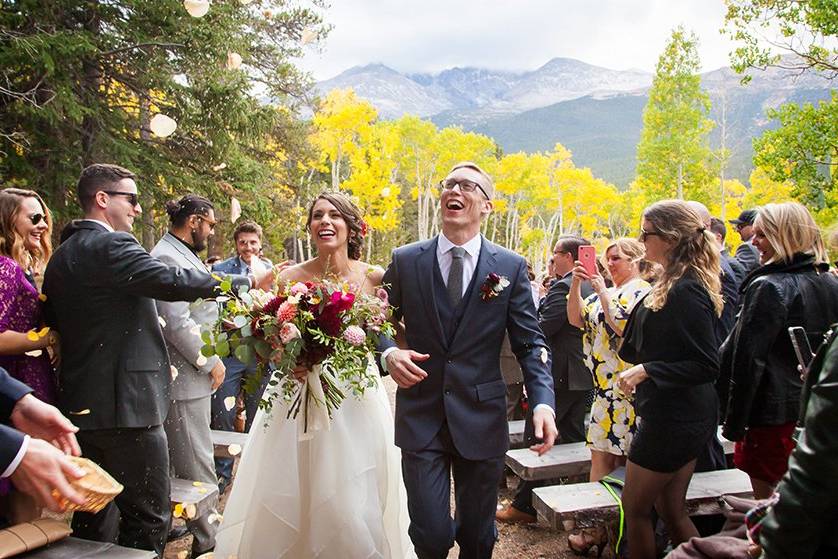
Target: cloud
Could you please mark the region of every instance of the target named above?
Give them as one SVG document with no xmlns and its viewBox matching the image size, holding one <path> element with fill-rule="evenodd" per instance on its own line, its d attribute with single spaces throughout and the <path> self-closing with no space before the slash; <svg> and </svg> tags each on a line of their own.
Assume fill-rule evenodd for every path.
<svg viewBox="0 0 838 559">
<path fill-rule="evenodd" d="M 379 62 L 402 72 L 436 72 L 455 66 L 472 66 L 519 71 L 533 70 L 555 57 L 575 58 L 588 63 L 615 69 L 637 68 L 652 71 L 672 28 L 682 23 L 698 34 L 700 41 L 700 53 L 705 71 L 727 65 L 731 43 L 718 32 L 723 25 L 724 5 L 720 0 L 712 3 L 705 0 L 498 0 L 426 0 L 419 2 L 372 0 L 338 0 L 324 14 L 326 22 L 335 25 L 321 53 L 309 52 L 300 65 L 322 81 L 353 66 Z"/>
</svg>

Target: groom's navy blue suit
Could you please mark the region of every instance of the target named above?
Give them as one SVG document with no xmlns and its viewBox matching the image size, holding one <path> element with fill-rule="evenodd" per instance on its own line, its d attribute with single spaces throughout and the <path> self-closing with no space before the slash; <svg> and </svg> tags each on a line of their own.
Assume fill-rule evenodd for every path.
<svg viewBox="0 0 838 559">
<path fill-rule="evenodd" d="M 499 366 L 499 353 L 506 331 L 522 369 L 530 405 L 555 405 L 549 351 L 537 320 L 524 258 L 483 239 L 475 270 L 461 303 L 455 309 L 447 294 L 436 257 L 436 238 L 397 248 L 383 280 L 397 319 L 404 319 L 408 348 L 431 356 L 419 365 L 429 376 L 408 389 L 399 388 L 396 396 L 395 441 L 403 452 L 403 470 L 411 519 L 410 534 L 419 558 L 445 558 L 456 537 L 462 557 L 490 558 L 496 537 L 494 521 L 498 483 L 503 471 L 503 459 L 508 446 L 505 387 Z M 481 287 L 491 272 L 507 278 L 510 283 L 500 294 L 486 302 L 481 296 Z M 450 470 L 454 475 L 456 495 L 456 522 L 450 518 Z M 382 351 L 395 344 L 390 340 L 382 340 Z"/>
</svg>

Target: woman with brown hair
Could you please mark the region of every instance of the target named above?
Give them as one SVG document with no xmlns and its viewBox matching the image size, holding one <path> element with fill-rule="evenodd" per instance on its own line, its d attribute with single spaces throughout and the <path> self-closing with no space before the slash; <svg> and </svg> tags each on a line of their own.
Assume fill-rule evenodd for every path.
<svg viewBox="0 0 838 559">
<path fill-rule="evenodd" d="M 51 254 L 50 238 L 52 223 L 50 212 L 39 195 L 35 191 L 13 188 L 8 188 L 0 191 L 0 367 L 4 368 L 14 377 L 32 387 L 37 398 L 49 403 L 56 403 L 56 381 L 51 364 L 56 364 L 59 356 L 59 341 L 56 332 L 43 329 L 41 298 L 36 281 L 41 275 Z"/>
<path fill-rule="evenodd" d="M 717 429 L 718 399 L 713 385 L 718 375 L 718 348 L 713 326 L 723 307 L 720 291 L 720 257 L 712 233 L 706 230 L 699 216 L 681 200 L 666 200 L 654 204 L 644 209 L 640 238 L 645 246 L 647 259 L 660 264 L 662 270 L 657 281 L 643 301 L 636 305 L 626 327 L 619 355 L 625 362 L 637 364 L 620 374 L 619 386 L 625 394 L 634 393 L 638 425 L 628 456 L 625 487 L 622 496 L 628 532 L 631 559 L 650 559 L 656 556 L 652 511 L 656 510 L 667 526 L 674 546 L 698 534 L 686 511 L 686 494 L 698 456 Z"/>
<path fill-rule="evenodd" d="M 752 244 L 758 249 L 760 265 L 745 278 L 741 287 L 742 307 L 733 331 L 722 349 L 722 378 L 730 384 L 723 435 L 735 442 L 734 465 L 750 475 L 755 498 L 769 498 L 788 467 L 788 459 L 795 445 L 792 437 L 799 411 L 802 382 L 797 367 L 798 362 L 788 332 L 789 327 L 802 327 L 814 345 L 838 318 L 838 279 L 828 272 L 827 256 L 818 226 L 806 208 L 795 202 L 768 204 L 759 208 L 753 226 Z"/>
</svg>

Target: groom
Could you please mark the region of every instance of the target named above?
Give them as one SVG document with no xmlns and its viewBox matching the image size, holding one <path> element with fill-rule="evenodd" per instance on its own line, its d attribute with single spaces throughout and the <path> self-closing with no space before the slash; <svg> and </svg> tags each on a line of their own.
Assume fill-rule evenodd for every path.
<svg viewBox="0 0 838 559">
<path fill-rule="evenodd" d="M 398 349 L 392 340 L 382 340 L 382 364 L 398 386 L 395 419 L 395 442 L 402 450 L 402 465 L 411 522 L 409 532 L 419 559 L 446 558 L 456 538 L 462 558 L 490 558 L 498 534 L 494 522 L 497 502 L 497 488 L 502 475 L 508 442 L 505 395 L 506 387 L 499 368 L 499 354 L 506 331 L 522 369 L 533 416 L 535 435 L 544 441 L 531 448 L 540 454 L 550 449 L 557 435 L 552 407 L 554 400 L 549 351 L 537 322 L 525 259 L 490 242 L 480 234 L 481 220 L 492 211 L 493 184 L 489 176 L 476 165 L 468 162 L 456 165 L 441 183 L 442 233 L 435 238 L 395 249 L 384 279 L 396 319 L 404 319 L 408 349 Z M 450 479 L 452 470 L 455 485 L 456 519 L 450 516 Z"/>
</svg>

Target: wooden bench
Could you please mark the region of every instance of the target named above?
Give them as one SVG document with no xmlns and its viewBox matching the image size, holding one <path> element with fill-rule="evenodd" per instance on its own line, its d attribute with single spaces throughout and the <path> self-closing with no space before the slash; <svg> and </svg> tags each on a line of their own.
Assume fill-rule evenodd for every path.
<svg viewBox="0 0 838 559">
<path fill-rule="evenodd" d="M 509 450 L 506 455 L 506 465 L 523 480 L 533 481 L 566 477 L 587 475 L 590 471 L 591 463 L 591 452 L 584 442 L 556 445 L 546 453 L 540 456 L 526 448 Z M 734 443 L 720 437 L 719 438 L 726 455 L 733 455 Z"/>
<path fill-rule="evenodd" d="M 525 424 L 524 420 L 514 420 L 508 422 L 510 448 L 517 449 L 526 446 L 524 440 L 524 426 Z"/>
<path fill-rule="evenodd" d="M 198 482 L 187 480 L 172 478 L 170 498 L 173 516 L 187 520 L 198 518 L 210 513 L 216 501 L 213 497 L 218 497 L 218 488 L 216 484 Z"/>
<path fill-rule="evenodd" d="M 239 456 L 243 452 L 248 440 L 248 434 L 244 433 L 215 430 L 211 430 L 211 439 L 213 443 L 215 457 L 225 458 Z"/>
<path fill-rule="evenodd" d="M 577 527 L 586 527 L 599 525 L 615 520 L 618 515 L 618 508 L 613 496 L 599 483 L 578 483 L 537 488 L 533 490 L 533 504 L 540 518 L 544 519 L 554 530 L 571 530 Z M 743 497 L 752 497 L 752 491 L 749 475 L 737 469 L 729 469 L 694 474 L 687 493 L 687 510 L 690 515 L 716 514 L 721 512 L 717 499 L 723 495 L 733 495 Z"/>
<path fill-rule="evenodd" d="M 52 544 L 15 556 L 21 559 L 77 559 L 81 558 L 88 559 L 152 559 L 156 557 L 156 552 L 127 548 L 111 543 L 96 542 L 72 537 L 68 537 Z"/>
</svg>

